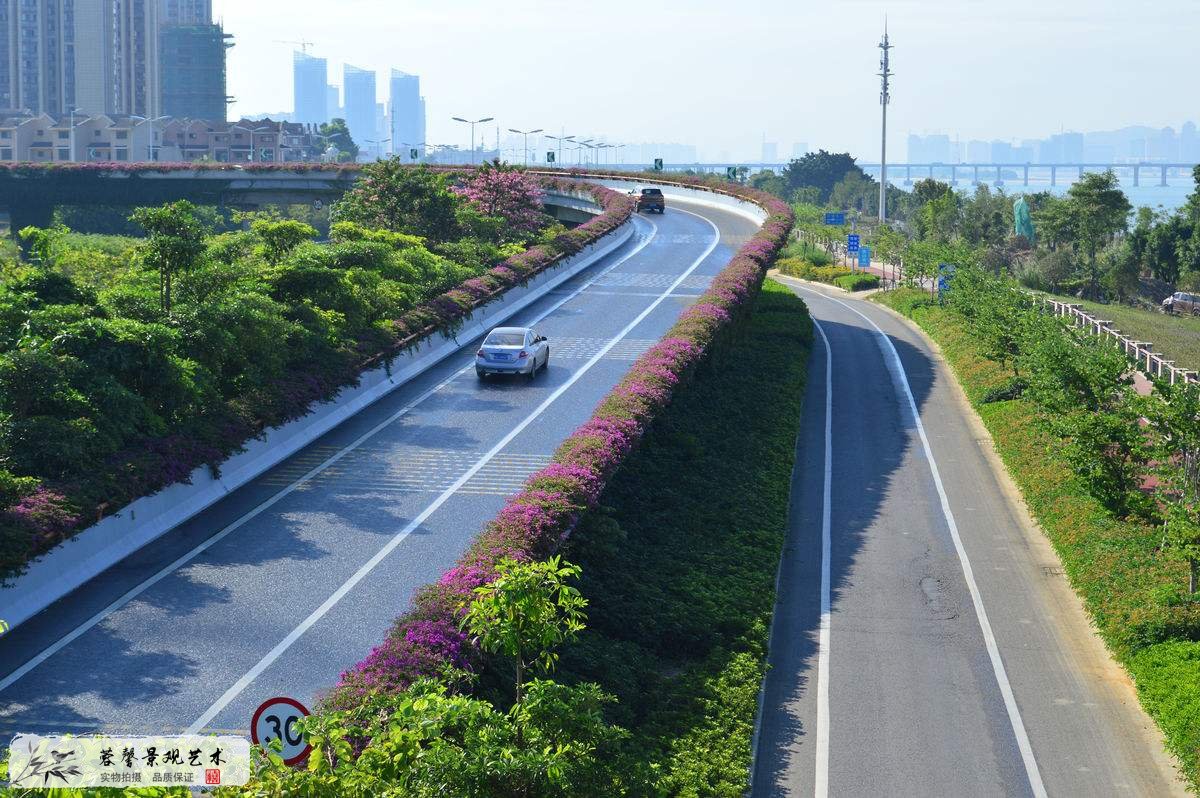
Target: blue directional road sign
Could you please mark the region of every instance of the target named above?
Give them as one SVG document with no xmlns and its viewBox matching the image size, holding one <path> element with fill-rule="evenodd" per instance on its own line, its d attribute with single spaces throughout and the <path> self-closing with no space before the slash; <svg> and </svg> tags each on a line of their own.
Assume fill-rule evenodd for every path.
<svg viewBox="0 0 1200 798">
<path fill-rule="evenodd" d="M 845 213 L 837 213 L 831 212 L 825 214 L 825 224 L 833 226 L 841 226 L 845 225 Z"/>
<path fill-rule="evenodd" d="M 856 234 L 851 234 L 847 236 L 847 251 L 850 253 L 857 253 L 860 249 L 860 235 Z"/>
<path fill-rule="evenodd" d="M 858 265 L 862 267 L 869 267 L 871 262 L 871 251 L 869 247 L 861 247 L 858 251 Z"/>
</svg>

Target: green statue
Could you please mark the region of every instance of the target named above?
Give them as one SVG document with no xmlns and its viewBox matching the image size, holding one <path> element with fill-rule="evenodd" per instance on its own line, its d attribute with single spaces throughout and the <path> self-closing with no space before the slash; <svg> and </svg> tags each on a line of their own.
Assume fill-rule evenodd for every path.
<svg viewBox="0 0 1200 798">
<path fill-rule="evenodd" d="M 1035 244 L 1035 229 L 1032 221 L 1028 204 L 1025 198 L 1021 195 L 1014 203 L 1014 211 L 1015 235 L 1025 237 L 1031 245 Z"/>
</svg>

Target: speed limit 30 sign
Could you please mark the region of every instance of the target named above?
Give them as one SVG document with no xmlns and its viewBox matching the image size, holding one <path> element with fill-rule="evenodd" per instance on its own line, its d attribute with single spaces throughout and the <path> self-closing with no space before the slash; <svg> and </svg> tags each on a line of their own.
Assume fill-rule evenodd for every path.
<svg viewBox="0 0 1200 798">
<path fill-rule="evenodd" d="M 270 751 L 269 743 L 273 740 L 280 739 L 282 747 L 280 754 L 285 765 L 292 766 L 304 761 L 310 755 L 311 747 L 297 728 L 297 721 L 310 714 L 304 705 L 294 699 L 286 697 L 277 697 L 268 700 L 258 707 L 251 720 L 251 733 L 252 741 L 266 751 Z"/>
</svg>

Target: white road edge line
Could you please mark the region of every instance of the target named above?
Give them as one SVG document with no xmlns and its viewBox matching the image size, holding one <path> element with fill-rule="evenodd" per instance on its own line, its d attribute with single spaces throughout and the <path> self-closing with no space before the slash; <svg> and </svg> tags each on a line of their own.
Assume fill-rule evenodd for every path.
<svg viewBox="0 0 1200 798">
<path fill-rule="evenodd" d="M 705 219 L 713 228 L 715 237 L 702 254 L 678 277 L 674 283 L 652 302 L 566 381 L 556 389 L 537 407 L 469 468 L 451 485 L 389 540 L 369 561 L 365 563 L 316 609 L 265 655 L 198 718 L 188 728 L 187 734 L 198 733 L 310 628 L 325 615 L 405 539 L 447 501 L 471 478 L 585 374 L 612 348 L 629 334 L 659 306 L 676 287 L 708 258 L 720 242 L 720 232 L 714 223 Z"/>
<path fill-rule="evenodd" d="M 822 511 L 820 608 L 817 661 L 817 709 L 815 739 L 814 795 L 818 798 L 828 796 L 829 784 L 830 715 L 829 703 L 831 628 L 831 505 L 833 448 L 832 443 L 832 374 L 832 349 L 822 325 L 813 318 L 814 326 L 822 338 L 826 354 L 826 386 L 824 476 Z"/>
<path fill-rule="evenodd" d="M 138 584 L 27 662 L 0 680 L 0 693 L 99 623 L 105 618 L 269 508 L 356 449 L 429 398 L 472 369 L 473 364 L 451 374 L 448 378 L 428 390 L 342 449 L 320 463 L 280 491 L 142 582 Z M 531 324 L 538 323 L 583 292 L 601 278 L 640 252 L 658 235 L 658 226 L 653 222 L 639 217 L 634 218 L 650 225 L 652 232 L 633 249 L 593 276 L 576 289 L 535 318 Z"/>
<path fill-rule="evenodd" d="M 901 360 L 891 340 L 874 321 L 844 301 L 812 289 L 798 286 L 801 290 L 815 294 L 843 306 L 860 317 L 872 327 L 889 362 L 889 368 L 897 378 L 906 396 L 939 497 L 942 511 L 956 549 L 991 663 L 1026 771 L 1031 790 L 1037 798 L 1045 798 L 1047 794 L 1025 727 L 994 636 L 972 568 L 951 509 L 946 491 Z"/>
</svg>

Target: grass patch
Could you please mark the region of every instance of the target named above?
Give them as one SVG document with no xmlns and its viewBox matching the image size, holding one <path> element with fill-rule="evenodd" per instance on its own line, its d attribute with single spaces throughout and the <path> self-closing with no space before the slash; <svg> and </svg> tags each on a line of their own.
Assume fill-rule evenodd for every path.
<svg viewBox="0 0 1200 798">
<path fill-rule="evenodd" d="M 879 287 L 880 281 L 880 277 L 874 274 L 859 272 L 839 277 L 833 280 L 833 284 L 847 291 L 853 292 L 874 289 Z"/>
<path fill-rule="evenodd" d="M 1100 319 L 1111 320 L 1116 328 L 1129 337 L 1136 340 L 1153 342 L 1155 350 L 1163 354 L 1166 360 L 1174 360 L 1178 367 L 1200 371 L 1200 318 L 1181 316 L 1169 316 L 1163 313 L 1118 304 L 1103 304 L 1081 300 L 1077 298 L 1055 296 L 1058 300 L 1081 305 L 1086 312 Z"/>
<path fill-rule="evenodd" d="M 589 601 L 589 627 L 577 643 L 564 650 L 558 674 L 567 681 L 595 681 L 620 699 L 612 719 L 632 731 L 625 763 L 634 795 L 741 796 L 747 787 L 751 739 L 757 695 L 765 667 L 768 626 L 773 607 L 775 575 L 785 533 L 791 474 L 812 331 L 806 305 L 788 289 L 768 280 L 745 329 L 710 362 L 696 381 L 678 396 L 601 497 L 601 509 L 585 515 L 563 554 L 584 568 L 580 588 Z"/>
<path fill-rule="evenodd" d="M 1179 586 L 1186 583 L 1186 564 L 1158 553 L 1162 530 L 1143 522 L 1114 519 L 1097 500 L 1086 493 L 1059 452 L 1059 444 L 1036 422 L 1037 409 L 1030 400 L 998 398 L 1011 381 L 1011 370 L 982 356 L 968 324 L 959 315 L 930 302 L 927 295 L 909 288 L 876 295 L 874 299 L 909 316 L 937 342 L 994 441 L 1000 455 L 1030 509 L 1058 552 L 1073 587 L 1080 594 L 1104 641 L 1136 681 L 1142 704 L 1166 734 L 1168 748 L 1178 759 L 1194 790 L 1200 787 L 1200 643 L 1200 602 L 1179 601 Z"/>
</svg>

